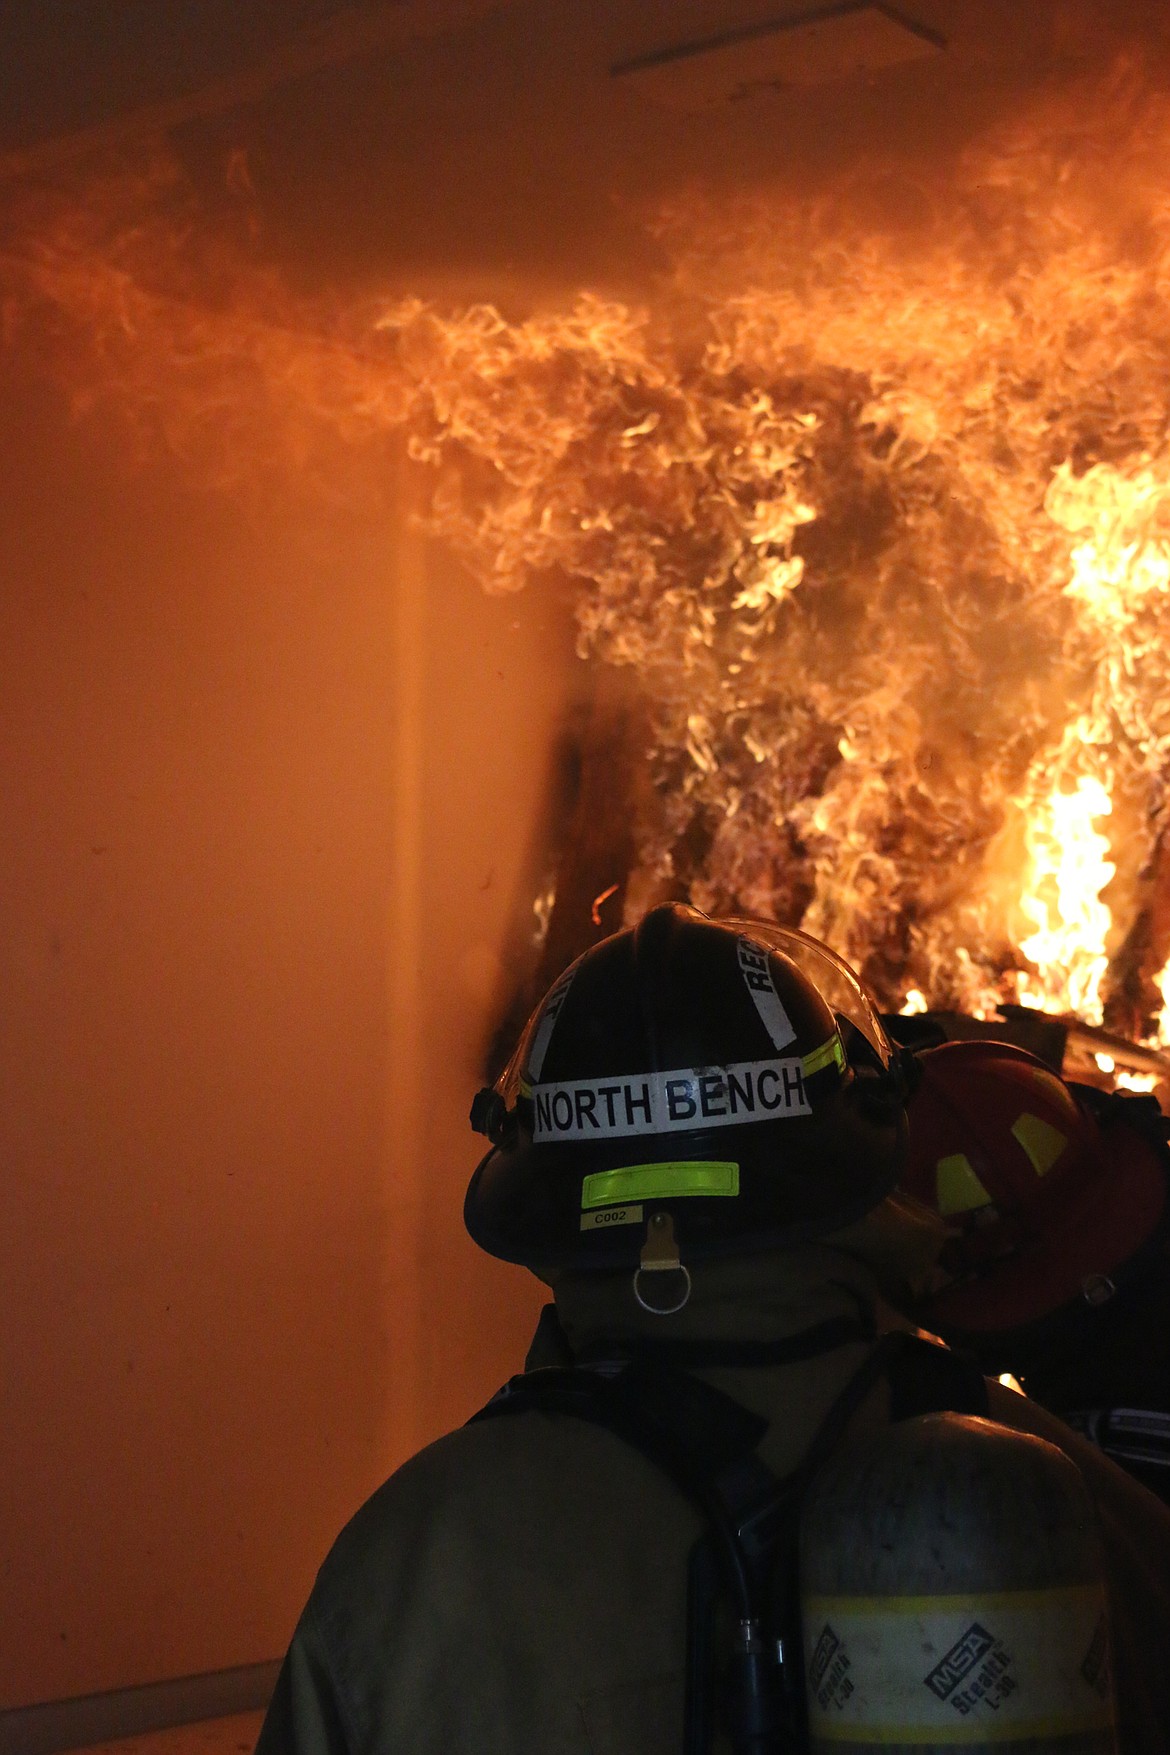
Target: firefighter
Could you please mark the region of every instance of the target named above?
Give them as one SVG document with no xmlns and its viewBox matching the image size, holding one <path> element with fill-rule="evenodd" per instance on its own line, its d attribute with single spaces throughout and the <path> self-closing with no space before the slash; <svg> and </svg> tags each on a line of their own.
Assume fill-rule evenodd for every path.
<svg viewBox="0 0 1170 1755">
<path fill-rule="evenodd" d="M 1070 1084 L 1028 1052 L 1000 1041 L 950 1042 L 919 1054 L 910 1105 L 911 1143 L 903 1187 L 940 1214 L 950 1230 L 930 1295 L 920 1307 L 921 1320 L 937 1333 L 975 1353 L 987 1372 L 1014 1374 L 1030 1397 L 1071 1419 L 1161 1495 L 1170 1497 L 1170 1165 L 1166 1120 L 1153 1098 Z"/>
<path fill-rule="evenodd" d="M 464 1216 L 472 1237 L 494 1255 L 530 1268 L 553 1289 L 523 1372 L 472 1421 L 407 1462 L 352 1519 L 325 1561 L 289 1649 L 257 1749 L 268 1755 L 529 1755 L 532 1750 L 619 1755 L 792 1748 L 801 1731 L 801 1662 L 790 1641 L 793 1508 L 824 1457 L 888 1431 L 891 1418 L 959 1419 L 984 1413 L 1057 1446 L 1080 1467 L 1100 1519 L 1114 1622 L 1122 1755 L 1165 1750 L 1170 1709 L 1170 1513 L 1056 1419 L 920 1341 L 892 1304 L 923 1288 L 945 1233 L 937 1215 L 897 1193 L 907 1135 L 900 1066 L 858 981 L 824 946 L 759 922 L 714 922 L 671 904 L 585 953 L 538 1006 L 499 1085 L 478 1097 L 472 1119 L 492 1142 L 468 1189 Z M 818 1680 L 824 1634 L 809 1661 Z"/>
</svg>

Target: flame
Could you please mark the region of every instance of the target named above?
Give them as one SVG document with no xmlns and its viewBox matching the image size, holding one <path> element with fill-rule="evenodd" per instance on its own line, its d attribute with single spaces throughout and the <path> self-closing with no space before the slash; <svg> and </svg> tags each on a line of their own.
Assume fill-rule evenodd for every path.
<svg viewBox="0 0 1170 1755">
<path fill-rule="evenodd" d="M 1156 1017 L 1154 1038 L 1158 1046 L 1170 1047 L 1170 959 L 1155 976 L 1155 984 L 1161 996 L 1162 1004 Z"/>
<path fill-rule="evenodd" d="M 1055 764 L 1059 777 L 1037 806 L 1026 811 L 1025 840 L 1029 863 L 1021 909 L 1035 929 L 1020 941 L 1019 949 L 1036 971 L 1021 970 L 1016 980 L 1019 1001 L 1042 1010 L 1076 1012 L 1085 1022 L 1100 1024 L 1103 1013 L 1101 986 L 1108 967 L 1106 940 L 1112 923 L 1110 910 L 1100 897 L 1116 872 L 1108 838 L 1095 826 L 1112 813 L 1111 772 L 1107 759 L 1100 759 L 1098 773 L 1084 771 L 1106 738 L 1102 728 L 1081 717 L 1067 731 Z M 1072 771 L 1072 785 L 1063 777 Z"/>
<path fill-rule="evenodd" d="M 1114 1080 L 1115 1087 L 1137 1094 L 1149 1094 L 1154 1092 L 1158 1085 L 1157 1074 L 1142 1074 L 1121 1070 L 1116 1073 Z"/>
<path fill-rule="evenodd" d="M 1170 1043 L 1170 928 L 1161 923 L 1170 753 L 1170 205 L 1163 190 L 1170 103 L 1128 67 L 1019 111 L 935 173 L 892 164 L 817 193 L 762 191 L 735 202 L 683 194 L 653 222 L 673 270 L 640 309 L 593 292 L 514 318 L 486 306 L 442 313 L 413 296 L 371 302 L 292 294 L 259 259 L 254 213 L 237 242 L 198 223 L 193 194 L 174 167 L 29 193 L 12 216 L 1 270 L 8 332 L 36 340 L 73 384 L 79 406 L 104 405 L 230 484 L 261 466 L 346 493 L 361 456 L 379 470 L 395 443 L 437 476 L 429 522 L 496 593 L 557 579 L 573 593 L 582 657 L 636 671 L 653 726 L 652 791 L 636 825 L 640 864 L 625 886 L 627 911 L 667 894 L 802 925 L 856 962 L 887 1006 L 950 1005 L 986 1017 L 1006 998 L 1107 1023 L 1128 1006 L 1136 1033 Z M 883 176 L 905 219 L 882 227 L 872 217 Z M 233 200 L 256 200 L 237 173 Z"/>
</svg>

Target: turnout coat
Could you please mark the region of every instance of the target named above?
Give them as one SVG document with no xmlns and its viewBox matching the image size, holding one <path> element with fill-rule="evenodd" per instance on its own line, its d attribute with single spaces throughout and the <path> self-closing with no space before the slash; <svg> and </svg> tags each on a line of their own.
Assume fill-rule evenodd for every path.
<svg viewBox="0 0 1170 1755">
<path fill-rule="evenodd" d="M 533 1411 L 463 1427 L 430 1445 L 400 1468 L 354 1516 L 325 1560 L 294 1636 L 258 1743 L 259 1755 L 677 1755 L 683 1739 L 686 1571 L 690 1549 L 702 1530 L 698 1514 L 660 1471 L 612 1433 L 569 1416 Z M 888 1221 L 798 1251 L 701 1264 L 687 1309 L 669 1318 L 650 1318 L 637 1307 L 627 1277 L 567 1276 L 554 1287 L 561 1328 L 574 1352 L 646 1333 L 772 1343 L 861 1314 L 882 1328 L 911 1326 L 882 1301 Z M 1008 1388 L 990 1383 L 991 1417 L 1057 1443 L 1081 1468 L 1100 1517 L 1113 1617 L 1122 1755 L 1159 1755 L 1170 1750 L 1170 1510 L 1047 1412 Z M 860 1337 L 800 1362 L 705 1369 L 701 1376 L 771 1422 L 758 1453 L 779 1477 L 796 1468 L 828 1411 L 875 1344 Z M 879 1380 L 855 1414 L 851 1431 L 867 1430 L 888 1420 L 888 1392 Z M 527 1368 L 566 1363 L 542 1323 Z"/>
</svg>

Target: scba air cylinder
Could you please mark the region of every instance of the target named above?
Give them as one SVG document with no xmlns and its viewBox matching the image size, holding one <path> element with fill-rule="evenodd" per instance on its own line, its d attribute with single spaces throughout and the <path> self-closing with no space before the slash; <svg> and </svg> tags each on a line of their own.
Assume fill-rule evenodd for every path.
<svg viewBox="0 0 1170 1755">
<path fill-rule="evenodd" d="M 811 1751 L 826 1754 L 909 1751 L 1059 1751 L 1061 1755 L 1115 1755 L 1117 1746 L 1110 1665 L 1108 1612 L 1095 1514 L 1080 1472 L 1057 1446 L 982 1419 L 941 1412 L 902 1422 L 844 1448 L 817 1477 L 806 1503 L 801 1526 L 801 1606 Z"/>
</svg>

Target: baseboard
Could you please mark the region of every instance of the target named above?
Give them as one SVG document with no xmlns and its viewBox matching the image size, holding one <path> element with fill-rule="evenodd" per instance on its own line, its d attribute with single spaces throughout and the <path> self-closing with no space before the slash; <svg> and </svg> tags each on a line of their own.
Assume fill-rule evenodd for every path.
<svg viewBox="0 0 1170 1755">
<path fill-rule="evenodd" d="M 265 1708 L 275 1685 L 280 1662 L 274 1661 L 148 1684 L 127 1689 L 0 1711 L 0 1755 L 53 1755 L 128 1736 Z"/>
</svg>

